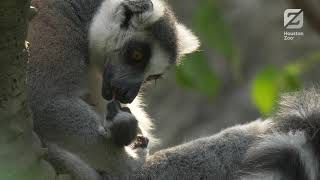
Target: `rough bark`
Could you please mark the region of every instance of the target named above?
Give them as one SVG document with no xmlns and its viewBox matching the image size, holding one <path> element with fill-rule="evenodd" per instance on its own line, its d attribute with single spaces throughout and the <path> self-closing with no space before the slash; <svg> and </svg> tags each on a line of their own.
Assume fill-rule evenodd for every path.
<svg viewBox="0 0 320 180">
<path fill-rule="evenodd" d="M 26 73 L 28 54 L 25 45 L 25 41 L 30 10 L 30 0 L 1 0 L 0 5 L 0 57 L 1 61 L 0 72 L 0 126 L 0 179 L 7 180 L 45 180 L 55 179 L 55 173 L 53 169 L 43 158 L 46 153 L 46 149 L 41 148 L 41 144 L 39 139 L 32 130 L 32 118 L 27 106 L 26 93 Z"/>
</svg>

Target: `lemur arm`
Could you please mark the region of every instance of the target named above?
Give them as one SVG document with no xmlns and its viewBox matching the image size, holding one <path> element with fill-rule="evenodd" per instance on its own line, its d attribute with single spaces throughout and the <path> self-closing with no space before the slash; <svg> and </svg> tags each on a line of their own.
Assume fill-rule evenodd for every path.
<svg viewBox="0 0 320 180">
<path fill-rule="evenodd" d="M 106 138 L 99 134 L 99 117 L 82 99 L 75 97 L 56 97 L 54 98 L 50 98 L 42 103 L 37 105 L 32 104 L 32 106 L 38 106 L 33 108 L 33 112 L 35 123 L 34 122 L 35 130 L 41 137 L 45 143 L 50 143 L 59 145 L 60 147 L 78 155 L 85 161 L 96 168 L 103 168 L 108 163 L 102 161 L 108 156 L 107 151 L 112 146 L 112 142 L 108 142 Z"/>
</svg>

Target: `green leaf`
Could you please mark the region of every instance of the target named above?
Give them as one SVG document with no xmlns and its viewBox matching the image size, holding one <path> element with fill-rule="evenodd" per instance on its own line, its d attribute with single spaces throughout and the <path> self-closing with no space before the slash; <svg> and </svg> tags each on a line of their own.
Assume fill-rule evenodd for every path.
<svg viewBox="0 0 320 180">
<path fill-rule="evenodd" d="M 204 94 L 209 96 L 213 96 L 217 93 L 219 85 L 219 80 L 211 69 L 203 52 L 197 52 L 190 55 L 182 61 L 183 63 L 179 66 L 176 69 L 176 78 L 178 83 L 183 87 L 196 90 Z"/>
<path fill-rule="evenodd" d="M 231 64 L 236 72 L 238 72 L 240 67 L 240 63 L 239 59 L 236 54 L 235 48 L 234 47 L 231 33 L 227 27 L 225 23 L 221 12 L 215 0 L 202 0 L 196 3 L 198 6 L 195 12 L 195 15 L 193 19 L 196 31 L 200 33 L 200 38 L 207 42 L 210 47 L 214 49 L 218 52 L 222 54 Z"/>
<path fill-rule="evenodd" d="M 257 74 L 253 81 L 252 88 L 252 101 L 263 115 L 267 115 L 271 114 L 276 107 L 276 103 L 281 93 L 290 91 L 294 91 L 299 89 L 301 85 L 299 77 L 301 71 L 298 66 L 289 65 L 281 69 L 271 66 L 267 67 Z"/>
<path fill-rule="evenodd" d="M 279 81 L 280 71 L 274 67 L 269 67 L 258 73 L 253 81 L 252 90 L 252 99 L 255 105 L 259 110 L 262 114 L 267 114 L 271 112 L 273 108 L 278 97 L 279 91 L 280 90 L 279 85 Z"/>
<path fill-rule="evenodd" d="M 300 77 L 302 70 L 302 66 L 297 65 L 293 64 L 291 64 L 289 65 L 284 67 L 283 74 L 283 82 L 282 91 L 286 92 L 291 91 L 295 91 L 300 89 L 301 87 L 301 82 Z"/>
<path fill-rule="evenodd" d="M 270 114 L 274 110 L 276 106 L 276 102 L 280 94 L 284 92 L 293 91 L 298 91 L 301 87 L 301 83 L 300 76 L 304 73 L 315 67 L 320 61 L 320 52 L 315 52 L 297 60 L 293 63 L 288 64 L 282 68 L 268 67 L 264 69 L 258 73 L 253 81 L 252 88 L 252 94 L 251 94 L 253 102 L 262 114 L 266 115 Z"/>
</svg>

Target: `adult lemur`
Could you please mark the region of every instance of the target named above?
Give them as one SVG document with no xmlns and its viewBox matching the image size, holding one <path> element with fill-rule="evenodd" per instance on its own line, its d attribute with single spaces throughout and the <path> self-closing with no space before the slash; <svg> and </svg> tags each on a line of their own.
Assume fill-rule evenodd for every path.
<svg viewBox="0 0 320 180">
<path fill-rule="evenodd" d="M 202 179 L 215 180 L 320 180 L 320 153 L 320 89 L 311 88 L 307 90 L 283 95 L 278 106 L 279 110 L 271 118 L 264 120 L 260 119 L 243 125 L 238 125 L 222 130 L 221 132 L 211 136 L 198 139 L 181 145 L 157 152 L 148 158 L 142 169 L 135 173 L 130 179 L 147 179 L 158 180 L 169 179 L 198 180 Z"/>
<path fill-rule="evenodd" d="M 144 159 L 146 154 L 146 141 L 141 140 L 123 148 L 135 140 L 138 132 L 152 140 L 152 136 L 148 132 L 152 126 L 150 121 L 139 105 L 138 98 L 129 106 L 134 116 L 118 103 L 131 103 L 139 93 L 140 88 L 145 82 L 159 78 L 171 65 L 176 63 L 178 58 L 197 49 L 199 45 L 197 38 L 185 27 L 177 22 L 169 7 L 160 0 L 33 0 L 31 4 L 38 9 L 38 14 L 30 24 L 28 39 L 32 43 L 28 74 L 29 94 L 30 105 L 34 119 L 34 129 L 49 148 L 49 158 L 57 169 L 70 171 L 77 179 L 99 177 L 94 171 L 84 173 L 86 166 L 90 166 L 97 170 L 105 172 L 110 175 L 127 173 L 135 170 Z M 109 121 L 105 121 L 106 102 L 104 99 L 115 101 L 108 106 L 108 117 Z M 68 169 L 68 164 L 77 162 L 76 169 Z M 74 161 L 67 161 L 69 157 Z"/>
<path fill-rule="evenodd" d="M 40 11 L 31 24 L 28 38 L 32 44 L 28 80 L 30 86 L 29 99 L 35 122 L 35 129 L 42 139 L 49 147 L 49 159 L 62 174 L 64 169 L 77 179 L 96 180 L 101 178 L 97 171 L 112 175 L 127 174 L 139 167 L 145 156 L 145 143 L 138 142 L 125 149 L 122 146 L 131 142 L 135 137 L 135 117 L 125 108 L 115 101 L 108 105 L 108 119 L 113 121 L 104 122 L 105 116 L 105 101 L 100 97 L 101 93 L 107 99 L 115 99 L 124 103 L 131 102 L 138 93 L 141 85 L 145 81 L 157 78 L 180 56 L 196 49 L 198 45 L 196 38 L 185 28 L 176 22 L 167 6 L 160 1 L 138 0 L 33 0 L 33 4 Z M 248 124 L 232 127 L 210 137 L 199 139 L 183 145 L 158 152 L 150 157 L 140 170 L 134 172 L 129 178 L 146 179 L 206 179 L 229 180 L 239 179 L 272 180 L 315 180 L 320 178 L 319 167 L 320 138 L 319 133 L 320 125 L 319 121 L 320 95 L 318 90 L 313 89 L 284 97 L 280 104 L 281 111 L 272 119 L 263 121 L 259 120 Z M 148 130 L 150 123 L 141 109 L 133 107 L 139 103 L 135 100 L 131 107 L 138 120 L 142 135 L 149 137 Z"/>
</svg>

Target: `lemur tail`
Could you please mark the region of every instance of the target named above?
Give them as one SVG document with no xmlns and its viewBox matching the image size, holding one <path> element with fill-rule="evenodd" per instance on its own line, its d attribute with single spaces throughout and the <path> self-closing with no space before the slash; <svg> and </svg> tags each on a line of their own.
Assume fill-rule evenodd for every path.
<svg viewBox="0 0 320 180">
<path fill-rule="evenodd" d="M 247 155 L 243 162 L 243 168 L 240 173 L 244 179 L 266 179 L 297 180 L 315 180 L 320 178 L 319 166 L 320 132 L 320 91 L 316 88 L 312 88 L 307 90 L 303 90 L 299 92 L 289 94 L 282 96 L 279 105 L 279 112 L 273 117 L 274 123 L 272 131 L 274 131 L 259 138 L 256 143 L 251 146 L 247 153 Z"/>
<path fill-rule="evenodd" d="M 54 168 L 62 169 L 64 170 L 63 174 L 64 173 L 70 174 L 74 180 L 102 180 L 102 177 L 98 174 L 96 170 L 92 168 L 78 157 L 75 155 L 63 149 L 58 146 L 53 144 L 49 144 L 48 146 L 49 150 L 49 156 L 48 158 L 51 163 L 56 167 Z"/>
<path fill-rule="evenodd" d="M 253 146 L 248 150 L 247 155 L 243 163 L 243 168 L 240 173 L 242 175 L 242 179 L 279 180 L 314 180 L 318 179 L 319 175 L 318 170 L 318 162 L 312 149 L 312 147 L 307 141 L 306 137 L 302 131 L 292 133 L 275 133 L 264 136 L 257 144 Z"/>
</svg>

